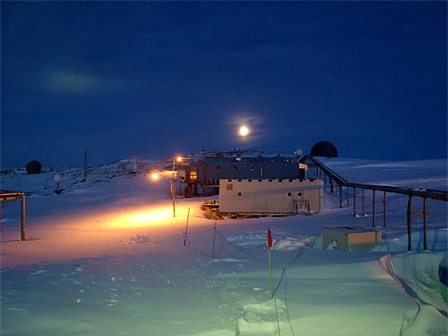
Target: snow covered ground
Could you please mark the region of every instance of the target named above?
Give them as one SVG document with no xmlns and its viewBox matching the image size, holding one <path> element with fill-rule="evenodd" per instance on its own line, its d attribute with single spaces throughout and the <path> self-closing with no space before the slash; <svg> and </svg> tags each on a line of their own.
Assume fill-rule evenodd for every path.
<svg viewBox="0 0 448 336">
<path fill-rule="evenodd" d="M 371 195 L 366 194 L 366 216 L 353 216 L 353 206 L 339 208 L 339 197 L 326 190 L 323 211 L 318 215 L 212 221 L 199 208 L 204 199 L 176 199 L 176 218 L 172 218 L 172 205 L 167 181 L 152 182 L 143 174 L 131 175 L 133 160 L 124 160 L 105 166 L 91 168 L 85 182 L 82 169 L 65 169 L 58 172 L 63 176 L 60 187 L 66 189 L 60 196 L 55 194 L 54 172 L 31 176 L 16 171 L 2 176 L 1 188 L 27 192 L 27 241 L 20 241 L 20 201 L 2 203 L 1 259 L 1 335 L 196 335 L 200 336 L 255 335 L 385 335 L 447 335 L 447 306 L 439 293 L 438 265 L 447 253 L 447 203 L 428 200 L 429 251 L 422 251 L 422 218 L 414 218 L 413 251 L 407 253 L 406 216 L 407 196 L 388 195 L 387 227 L 381 227 L 384 241 L 369 252 L 346 252 L 328 249 L 322 246 L 323 227 L 352 226 L 371 227 Z M 323 162 L 350 182 L 448 190 L 446 160 L 386 162 L 336 159 Z M 276 244 L 271 251 L 275 300 L 271 299 L 266 230 L 269 226 Z M 142 172 L 155 162 L 139 160 L 138 171 Z M 378 211 L 377 223 L 382 226 L 382 212 Z"/>
</svg>

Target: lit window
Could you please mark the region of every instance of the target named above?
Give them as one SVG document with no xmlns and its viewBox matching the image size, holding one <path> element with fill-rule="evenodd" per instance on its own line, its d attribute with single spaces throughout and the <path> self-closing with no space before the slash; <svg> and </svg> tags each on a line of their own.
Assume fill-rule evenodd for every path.
<svg viewBox="0 0 448 336">
<path fill-rule="evenodd" d="M 198 176 L 197 175 L 197 169 L 196 167 L 192 167 L 190 173 L 190 181 L 197 181 Z"/>
<path fill-rule="evenodd" d="M 230 183 L 226 185 L 226 190 L 233 190 L 233 184 Z"/>
</svg>

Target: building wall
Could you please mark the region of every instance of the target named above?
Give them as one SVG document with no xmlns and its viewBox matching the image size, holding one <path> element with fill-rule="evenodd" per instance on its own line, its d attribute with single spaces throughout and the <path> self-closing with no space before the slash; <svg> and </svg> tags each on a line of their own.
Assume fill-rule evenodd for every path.
<svg viewBox="0 0 448 336">
<path fill-rule="evenodd" d="M 293 214 L 303 211 L 318 212 L 320 211 L 323 194 L 323 180 L 294 179 L 290 180 L 286 179 L 258 180 L 260 179 L 251 180 L 221 179 L 219 191 L 219 208 L 221 213 L 272 213 Z"/>
<path fill-rule="evenodd" d="M 297 162 L 273 162 L 267 161 L 263 162 L 253 161 L 228 161 L 207 159 L 207 161 L 203 161 L 183 163 L 177 166 L 177 170 L 182 171 L 185 178 L 185 182 L 194 182 L 200 184 L 218 184 L 218 180 L 223 179 L 276 179 L 280 178 L 287 179 L 294 179 L 305 178 L 306 165 L 300 164 Z"/>
<path fill-rule="evenodd" d="M 207 162 L 204 173 L 205 180 L 222 179 L 272 179 L 276 178 L 293 179 L 304 178 L 304 171 L 302 172 L 299 167 L 299 163 L 295 162 Z"/>
</svg>

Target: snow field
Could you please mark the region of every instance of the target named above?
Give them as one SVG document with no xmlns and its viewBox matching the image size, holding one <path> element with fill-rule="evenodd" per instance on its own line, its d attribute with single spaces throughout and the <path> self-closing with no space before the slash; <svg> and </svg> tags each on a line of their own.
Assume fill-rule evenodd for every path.
<svg viewBox="0 0 448 336">
<path fill-rule="evenodd" d="M 176 218 L 172 219 L 168 183 L 150 183 L 143 174 L 132 178 L 125 172 L 126 162 L 119 162 L 107 168 L 108 172 L 85 185 L 79 181 L 82 175 L 65 173 L 62 187 L 68 187 L 62 195 L 54 195 L 50 188 L 52 177 L 46 174 L 34 177 L 13 175 L 2 178 L 3 188 L 35 192 L 27 198 L 27 242 L 18 242 L 20 218 L 15 202 L 2 203 L 1 286 L 1 335 L 8 335 L 196 335 L 200 336 L 255 335 L 278 335 L 279 327 L 281 335 L 382 335 L 386 336 L 447 335 L 445 309 L 437 291 L 437 263 L 447 251 L 446 228 L 447 224 L 446 203 L 429 201 L 429 240 L 430 252 L 421 252 L 421 226 L 417 219 L 414 226 L 415 251 L 407 252 L 406 222 L 402 206 L 406 201 L 403 197 L 389 196 L 388 226 L 382 229 L 384 242 L 370 252 L 355 253 L 322 249 L 320 236 L 324 227 L 348 225 L 371 227 L 370 207 L 365 217 L 353 217 L 353 207 L 339 209 L 338 195 L 325 193 L 325 208 L 319 215 L 216 221 L 206 219 L 200 210 L 201 199 L 177 199 Z M 271 252 L 276 302 L 271 300 L 266 235 L 266 227 L 271 228 L 275 244 Z M 410 181 L 417 170 L 410 162 L 399 166 L 401 174 L 389 173 L 394 180 L 401 175 Z M 340 166 L 356 171 L 353 160 L 349 165 L 340 161 Z M 433 178 L 439 180 L 444 171 L 442 166 L 438 175 L 432 167 Z M 184 246 L 186 222 L 190 210 L 187 240 Z M 389 255 L 388 262 L 378 262 Z M 381 170 L 381 178 L 389 176 Z M 359 170 L 365 178 L 365 168 Z M 107 171 L 103 166 L 98 171 Z M 378 222 L 382 224 L 380 212 Z"/>
</svg>

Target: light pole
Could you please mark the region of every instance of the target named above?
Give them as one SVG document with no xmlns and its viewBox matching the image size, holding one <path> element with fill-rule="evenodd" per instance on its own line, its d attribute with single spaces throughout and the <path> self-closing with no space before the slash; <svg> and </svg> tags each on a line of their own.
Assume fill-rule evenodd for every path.
<svg viewBox="0 0 448 336">
<path fill-rule="evenodd" d="M 173 163 L 173 172 L 177 170 L 176 167 L 176 162 L 180 163 L 181 162 L 183 158 L 180 156 L 176 157 L 178 158 L 174 158 L 172 159 Z"/>
<path fill-rule="evenodd" d="M 158 180 L 159 178 L 163 178 L 170 181 L 170 188 L 173 205 L 173 216 L 175 219 L 175 180 L 161 175 L 157 173 L 152 173 L 151 177 L 153 178 L 151 179 Z M 174 178 L 174 173 L 173 172 L 173 176 Z"/>
<path fill-rule="evenodd" d="M 177 175 L 176 162 L 180 163 L 181 162 L 183 158 L 180 156 L 176 157 L 178 158 L 173 158 L 172 161 L 173 164 L 172 171 L 153 172 L 151 175 L 152 179 L 155 180 L 162 178 L 166 179 L 170 181 L 170 188 L 173 205 L 173 216 L 175 219 L 175 196 L 176 192 L 175 187 L 175 182 L 177 179 Z M 170 177 L 164 176 L 163 174 L 169 174 L 172 176 Z"/>
</svg>

